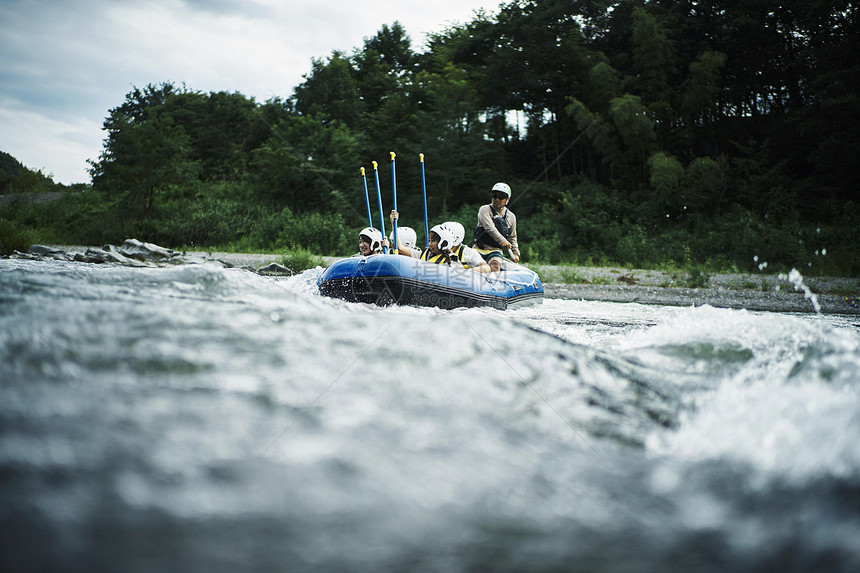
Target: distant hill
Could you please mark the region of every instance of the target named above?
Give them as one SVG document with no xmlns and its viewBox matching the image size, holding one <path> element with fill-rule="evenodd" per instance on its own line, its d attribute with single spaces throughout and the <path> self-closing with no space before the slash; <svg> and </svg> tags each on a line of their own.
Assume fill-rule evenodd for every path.
<svg viewBox="0 0 860 573">
<path fill-rule="evenodd" d="M 21 169 L 25 167 L 16 159 L 8 153 L 0 151 L 0 193 L 2 193 L 9 181 L 18 175 Z"/>
<path fill-rule="evenodd" d="M 45 175 L 40 171 L 34 171 L 26 167 L 10 154 L 0 151 L 0 195 L 4 195 L 24 193 L 38 193 L 59 192 L 65 190 L 65 186 L 56 183 L 49 177 Z"/>
</svg>

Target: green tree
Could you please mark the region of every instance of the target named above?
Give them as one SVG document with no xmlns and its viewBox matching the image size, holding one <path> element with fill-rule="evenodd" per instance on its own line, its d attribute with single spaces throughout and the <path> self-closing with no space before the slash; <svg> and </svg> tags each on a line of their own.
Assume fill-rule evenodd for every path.
<svg viewBox="0 0 860 573">
<path fill-rule="evenodd" d="M 647 107 L 664 144 L 668 141 L 674 126 L 674 116 L 671 93 L 670 81 L 675 73 L 675 53 L 674 42 L 668 38 L 658 19 L 647 12 L 644 8 L 636 7 L 633 11 L 633 21 L 631 38 L 634 79 L 634 93 L 638 94 Z"/>
<path fill-rule="evenodd" d="M 683 82 L 681 86 L 683 91 L 681 109 L 686 115 L 690 124 L 713 123 L 716 118 L 715 114 L 717 102 L 716 97 L 720 89 L 721 69 L 725 66 L 726 57 L 724 53 L 712 51 L 705 51 L 696 58 L 689 66 L 689 75 Z"/>
<path fill-rule="evenodd" d="M 324 123 L 339 121 L 348 126 L 358 126 L 363 119 L 366 107 L 365 103 L 360 96 L 356 79 L 357 71 L 353 69 L 351 62 L 339 52 L 334 52 L 327 61 L 313 59 L 311 73 L 304 76 L 305 81 L 295 88 L 293 98 L 295 109 L 299 114 L 312 116 Z"/>
<path fill-rule="evenodd" d="M 486 199 L 486 187 L 489 181 L 499 178 L 504 166 L 501 145 L 484 137 L 488 128 L 482 118 L 477 101 L 478 95 L 465 70 L 450 62 L 440 73 L 421 72 L 416 75 L 416 95 L 422 103 L 414 115 L 416 128 L 414 142 L 402 142 L 407 145 L 413 145 L 425 153 L 434 169 L 429 173 L 428 190 L 431 195 L 431 206 L 443 214 L 455 211 L 465 204 L 478 203 Z"/>
<path fill-rule="evenodd" d="M 586 137 L 589 144 L 586 152 L 589 156 L 587 173 L 593 181 L 603 181 L 614 178 L 614 168 L 622 163 L 623 154 L 617 134 L 610 122 L 599 113 L 592 113 L 582 102 L 572 97 L 565 111 L 572 117 L 581 133 Z M 601 165 L 609 168 L 608 176 L 602 175 L 602 171 L 597 168 Z"/>
<path fill-rule="evenodd" d="M 626 149 L 629 163 L 642 167 L 656 144 L 656 136 L 652 119 L 647 109 L 642 103 L 639 97 L 629 94 L 610 100 L 608 115 L 615 127 Z"/>
<path fill-rule="evenodd" d="M 673 43 L 668 37 L 656 17 L 650 14 L 643 7 L 635 7 L 633 11 L 633 22 L 631 36 L 633 70 L 635 74 L 635 90 L 642 98 L 646 105 L 651 105 L 661 102 L 669 102 L 669 82 L 674 69 L 675 57 Z"/>
<path fill-rule="evenodd" d="M 326 125 L 309 116 L 293 116 L 285 118 L 274 130 L 271 137 L 254 151 L 252 162 L 253 180 L 261 197 L 271 205 L 278 208 L 288 207 L 299 212 L 322 210 L 328 211 L 334 206 L 339 209 L 343 207 L 337 198 L 349 184 L 349 174 L 357 172 L 356 158 L 360 156 L 365 140 L 339 121 Z"/>
<path fill-rule="evenodd" d="M 98 162 L 93 162 L 90 169 L 94 189 L 117 198 L 130 217 L 145 217 L 150 214 L 159 196 L 164 197 L 176 186 L 186 184 L 196 179 L 199 169 L 198 164 L 191 159 L 191 141 L 184 129 L 174 123 L 173 118 L 163 104 L 173 93 L 173 88 L 168 83 L 157 86 L 149 85 L 142 91 L 136 89 L 129 93 L 124 104 L 111 110 L 103 126 L 108 134 Z"/>
<path fill-rule="evenodd" d="M 253 99 L 239 93 L 217 92 L 204 93 L 185 91 L 168 98 L 166 107 L 175 124 L 181 127 L 188 136 L 191 147 L 191 158 L 200 163 L 199 178 L 204 181 L 226 180 L 231 181 L 240 179 L 247 169 L 248 154 L 268 136 L 268 131 L 261 122 L 257 106 Z"/>
<path fill-rule="evenodd" d="M 697 157 L 687 168 L 684 175 L 684 185 L 687 204 L 692 211 L 702 214 L 715 213 L 721 211 L 721 205 L 725 190 L 725 174 L 719 163 L 708 157 Z"/>
<path fill-rule="evenodd" d="M 362 50 L 356 52 L 351 59 L 353 66 L 357 90 L 360 98 L 369 113 L 376 113 L 391 96 L 403 90 L 408 79 L 415 56 L 411 48 L 411 41 L 400 23 L 396 22 L 391 26 L 384 25 L 376 35 L 366 39 Z"/>
<path fill-rule="evenodd" d="M 609 101 L 614 98 L 622 95 L 622 79 L 619 73 L 606 62 L 598 62 L 589 71 L 588 75 L 587 90 L 585 96 L 585 100 L 590 108 L 603 112 L 607 111 Z"/>
<path fill-rule="evenodd" d="M 648 161 L 648 165 L 650 173 L 650 184 L 654 190 L 661 199 L 665 206 L 670 207 L 677 207 L 676 201 L 673 200 L 678 192 L 684 175 L 684 167 L 676 158 L 663 152 L 658 152 L 651 155 Z"/>
<path fill-rule="evenodd" d="M 610 180 L 621 175 L 627 182 L 634 183 L 643 176 L 647 159 L 655 149 L 656 138 L 652 121 L 647 109 L 643 106 L 639 97 L 628 94 L 611 99 L 605 114 L 596 114 L 589 111 L 583 103 L 575 99 L 570 101 L 566 110 L 589 141 L 600 160 L 610 169 L 609 174 Z"/>
</svg>

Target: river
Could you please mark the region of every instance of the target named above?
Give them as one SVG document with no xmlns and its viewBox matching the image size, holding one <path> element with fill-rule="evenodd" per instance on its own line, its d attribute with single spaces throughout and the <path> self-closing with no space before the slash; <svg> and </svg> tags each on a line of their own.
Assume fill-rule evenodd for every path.
<svg viewBox="0 0 860 573">
<path fill-rule="evenodd" d="M 146 268 L 0 259 L 0 571 L 17 571 L 860 571 L 860 331 L 857 317 L 547 299 L 543 304 L 516 310 L 381 308 L 319 297 L 315 286 L 320 268 L 285 279 L 207 265 Z"/>
</svg>

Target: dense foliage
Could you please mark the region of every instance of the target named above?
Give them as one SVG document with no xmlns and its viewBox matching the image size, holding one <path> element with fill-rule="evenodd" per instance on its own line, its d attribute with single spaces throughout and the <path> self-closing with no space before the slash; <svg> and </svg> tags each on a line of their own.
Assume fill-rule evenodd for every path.
<svg viewBox="0 0 860 573">
<path fill-rule="evenodd" d="M 390 151 L 396 152 L 398 203 L 405 224 L 424 230 L 418 153 L 424 153 L 430 220 L 457 219 L 470 229 L 492 183 L 504 179 L 515 189 L 511 207 L 519 215 L 520 242 L 526 260 L 611 262 L 634 265 L 701 264 L 748 269 L 765 260 L 775 269 L 794 266 L 816 273 L 860 274 L 860 228 L 856 192 L 860 183 L 860 72 L 852 47 L 860 44 L 856 3 L 849 0 L 687 0 L 517 0 L 431 38 L 423 52 L 416 52 L 400 24 L 386 25 L 351 54 L 336 52 L 315 61 L 291 96 L 260 103 L 239 93 L 203 93 L 168 83 L 133 89 L 105 120 L 106 138 L 101 156 L 91 164 L 92 186 L 52 204 L 6 203 L 0 214 L 66 242 L 98 243 L 133 236 L 174 247 L 196 245 L 256 249 L 305 248 L 323 254 L 353 253 L 356 232 L 368 223 L 360 167 L 365 167 L 375 221 L 379 218 L 372 162 L 377 160 L 385 213 L 391 205 Z"/>
</svg>

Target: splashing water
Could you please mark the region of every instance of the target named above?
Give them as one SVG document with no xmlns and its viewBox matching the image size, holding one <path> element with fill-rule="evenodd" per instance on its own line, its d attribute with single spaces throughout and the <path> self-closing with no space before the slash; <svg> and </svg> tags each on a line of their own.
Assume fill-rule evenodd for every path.
<svg viewBox="0 0 860 573">
<path fill-rule="evenodd" d="M 805 298 L 810 301 L 817 315 L 821 313 L 821 307 L 816 294 L 805 284 L 804 279 L 800 272 L 793 268 L 788 275 L 781 274 L 779 275 L 782 280 L 788 280 L 793 285 L 795 290 L 799 292 L 803 292 Z"/>
<path fill-rule="evenodd" d="M 379 307 L 323 298 L 315 291 L 319 268 L 281 280 L 206 265 L 159 269 L 93 268 L 66 262 L 0 261 L 0 571 L 23 571 L 463 571 L 860 571 L 860 336 L 852 316 L 747 312 L 707 307 L 685 308 L 548 299 L 543 305 L 513 311 Z"/>
</svg>

